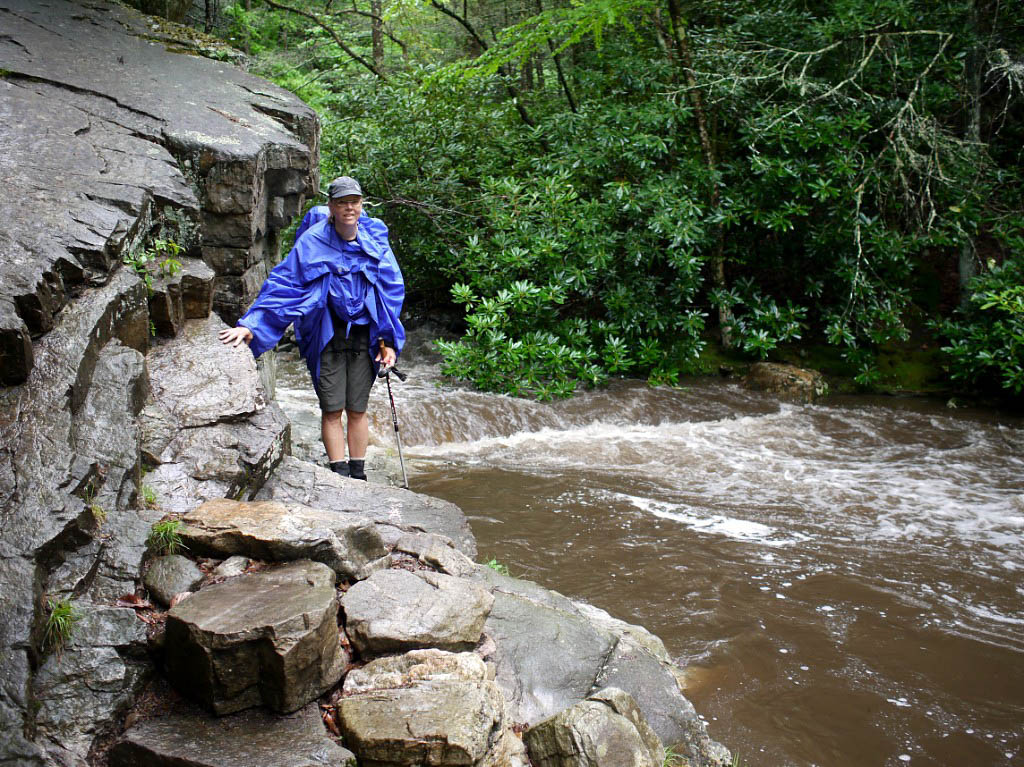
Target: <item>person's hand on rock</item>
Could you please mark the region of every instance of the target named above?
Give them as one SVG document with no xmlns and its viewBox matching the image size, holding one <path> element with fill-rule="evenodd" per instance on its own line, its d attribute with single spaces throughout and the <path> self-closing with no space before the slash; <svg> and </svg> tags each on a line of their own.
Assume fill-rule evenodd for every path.
<svg viewBox="0 0 1024 767">
<path fill-rule="evenodd" d="M 221 330 L 218 336 L 222 343 L 227 344 L 231 344 L 233 348 L 237 348 L 243 342 L 248 345 L 251 341 L 253 337 L 252 332 L 246 326 L 236 326 L 238 327 Z"/>
</svg>

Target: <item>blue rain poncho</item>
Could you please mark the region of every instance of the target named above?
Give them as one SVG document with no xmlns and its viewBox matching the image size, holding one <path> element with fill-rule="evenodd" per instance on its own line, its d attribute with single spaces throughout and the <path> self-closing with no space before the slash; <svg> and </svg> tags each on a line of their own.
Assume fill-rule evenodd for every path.
<svg viewBox="0 0 1024 767">
<path fill-rule="evenodd" d="M 405 332 L 399 318 L 405 294 L 403 277 L 389 244 L 387 227 L 382 221 L 362 214 L 357 225 L 357 248 L 344 242 L 326 216 L 326 208 L 319 210 L 315 208 L 303 219 L 293 248 L 286 258 L 272 269 L 256 300 L 238 323 L 253 332 L 250 348 L 256 358 L 276 346 L 289 324 L 293 324 L 300 352 L 306 362 L 315 386 L 319 381 L 321 353 L 334 335 L 333 313 L 349 326 L 369 324 L 369 355 L 375 356 L 381 339 L 400 355 L 405 339 Z M 374 363 L 375 373 L 380 364 Z"/>
</svg>

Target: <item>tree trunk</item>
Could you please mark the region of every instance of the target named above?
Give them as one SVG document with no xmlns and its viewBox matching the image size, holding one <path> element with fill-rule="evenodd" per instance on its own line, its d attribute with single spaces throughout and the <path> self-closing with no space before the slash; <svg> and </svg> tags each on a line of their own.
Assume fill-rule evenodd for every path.
<svg viewBox="0 0 1024 767">
<path fill-rule="evenodd" d="M 375 67 L 379 70 L 382 68 L 384 56 L 382 16 L 382 0 L 371 0 L 371 9 L 372 17 L 371 21 L 372 41 L 372 54 Z"/>
<path fill-rule="evenodd" d="M 709 131 L 708 117 L 694 72 L 692 54 L 678 0 L 667 0 L 674 47 L 687 89 L 688 96 L 697 124 L 701 152 L 709 174 L 709 210 L 714 211 L 720 206 L 720 193 L 717 179 L 717 159 Z M 712 285 L 719 290 L 728 290 L 724 269 L 724 230 L 721 224 L 713 224 L 712 229 L 712 250 L 711 267 Z M 730 349 L 734 342 L 731 329 L 732 317 L 731 309 L 720 305 L 718 312 L 722 346 Z"/>
<path fill-rule="evenodd" d="M 971 0 L 969 11 L 969 32 L 973 34 L 975 42 L 965 61 L 965 75 L 967 123 L 965 127 L 965 139 L 973 145 L 974 151 L 979 151 L 981 143 L 981 102 L 982 72 L 985 56 L 978 5 L 981 0 Z M 978 274 L 978 264 L 974 242 L 968 237 L 961 247 L 958 266 L 961 309 L 967 309 L 970 303 L 971 293 L 969 286 L 970 280 Z"/>
</svg>

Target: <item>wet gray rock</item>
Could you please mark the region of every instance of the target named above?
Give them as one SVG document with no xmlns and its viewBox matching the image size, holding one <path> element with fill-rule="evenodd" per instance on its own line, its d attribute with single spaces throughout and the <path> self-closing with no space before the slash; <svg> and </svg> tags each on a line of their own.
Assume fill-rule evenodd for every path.
<svg viewBox="0 0 1024 767">
<path fill-rule="evenodd" d="M 206 502 L 184 517 L 185 526 L 180 531 L 184 542 L 196 554 L 218 557 L 241 554 L 262 560 L 281 561 L 308 559 L 326 564 L 343 579 L 363 579 L 373 571 L 389 566 L 390 556 L 374 524 L 358 517 L 327 512 L 297 504 L 284 504 L 276 502 L 242 502 L 221 499 Z"/>
<path fill-rule="evenodd" d="M 152 39 L 148 20 L 117 4 L 1 0 L 0 70 L 0 127 L 0 164 L 4 169 L 0 240 L 0 385 L 0 480 L 0 732 L 0 761 L 18 763 L 81 763 L 82 731 L 108 722 L 133 684 L 132 673 L 119 674 L 112 652 L 127 663 L 124 648 L 76 648 L 77 660 L 52 671 L 29 663 L 40 616 L 33 607 L 42 593 L 106 603 L 135 590 L 147 530 L 159 513 L 134 510 L 139 479 L 139 429 L 134 417 L 148 382 L 142 357 L 150 345 L 149 303 L 144 284 L 122 261 L 150 247 L 154 238 L 173 239 L 186 249 L 179 286 L 182 317 L 205 315 L 214 293 L 211 267 L 198 259 L 204 246 L 225 248 L 219 264 L 228 276 L 257 271 L 262 265 L 246 261 L 275 259 L 278 232 L 317 184 L 316 116 L 292 95 L 223 63 L 177 54 Z M 235 420 L 264 419 L 255 429 L 217 437 L 208 452 L 233 442 L 244 447 L 232 474 L 207 481 L 189 465 L 180 471 L 202 490 L 254 492 L 277 456 L 286 449 L 282 421 L 270 408 Z M 89 664 L 96 669 L 95 687 L 105 693 L 83 706 L 92 722 L 74 717 L 39 729 L 35 716 L 75 686 L 74 676 Z M 251 239 L 243 244 L 218 240 L 217 222 L 226 214 L 247 221 Z M 250 300 L 252 293 L 222 296 L 221 310 L 229 313 Z M 228 212 L 222 202 L 233 195 L 239 202 Z M 36 745 L 23 737 L 46 729 Z"/>
<path fill-rule="evenodd" d="M 339 682 L 346 658 L 339 641 L 334 572 L 321 563 L 300 561 L 208 586 L 168 611 L 166 626 L 166 666 L 173 684 L 220 715 L 262 704 L 282 713 L 297 710 Z"/>
<path fill-rule="evenodd" d="M 378 654 L 392 651 L 428 647 L 450 650 L 468 650 L 479 642 L 484 624 L 494 600 L 486 590 L 465 580 L 429 571 L 414 573 L 401 569 L 379 571 L 351 587 L 342 599 L 346 631 L 354 646 L 363 654 Z"/>
<path fill-rule="evenodd" d="M 214 577 L 221 578 L 232 578 L 243 574 L 250 563 L 250 558 L 238 555 L 229 557 L 214 569 L 213 573 Z"/>
<path fill-rule="evenodd" d="M 169 605 L 174 596 L 183 592 L 191 591 L 199 585 L 204 577 L 202 571 L 190 559 L 177 554 L 158 557 L 152 561 L 144 577 L 144 585 L 151 595 L 164 605 Z"/>
<path fill-rule="evenodd" d="M 54 318 L 52 330 L 35 345 L 35 363 L 26 385 L 0 390 L 0 552 L 0 701 L 0 722 L 15 723 L 3 730 L 8 733 L 25 733 L 30 707 L 46 707 L 48 699 L 31 700 L 33 670 L 28 661 L 39 591 L 50 590 L 50 574 L 76 558 L 84 567 L 68 566 L 64 582 L 54 582 L 55 590 L 68 590 L 67 582 L 73 579 L 86 589 L 97 576 L 93 566 L 102 566 L 103 547 L 92 542 L 100 526 L 85 496 L 101 506 L 109 521 L 132 500 L 138 435 L 123 420 L 93 424 L 91 419 L 109 416 L 127 420 L 139 391 L 141 367 L 138 353 L 145 350 L 148 336 L 144 287 L 134 275 L 118 274 L 102 287 L 84 291 L 80 298 Z M 12 739 L 11 753 L 28 760 L 40 751 L 19 738 Z M 58 684 L 40 686 L 40 695 L 49 696 Z M 116 706 L 119 696 L 113 692 L 105 701 Z M 122 683 L 132 686 L 131 679 L 121 676 Z M 90 393 L 95 379 L 98 392 Z M 4 744 L 0 757 L 8 753 Z"/>
<path fill-rule="evenodd" d="M 146 483 L 160 494 L 165 512 L 188 512 L 207 499 L 229 497 L 252 498 L 288 450 L 290 429 L 287 421 L 275 403 L 269 401 L 250 351 L 243 347 L 235 349 L 221 345 L 216 334 L 226 326 L 213 316 L 200 320 L 188 320 L 178 336 L 153 349 L 147 357 L 151 394 L 140 417 L 143 453 L 157 467 L 146 476 Z"/>
<path fill-rule="evenodd" d="M 746 388 L 778 394 L 781 398 L 798 402 L 808 403 L 828 393 L 828 386 L 823 376 L 817 371 L 804 369 L 788 364 L 757 362 L 752 365 L 743 381 Z"/>
<path fill-rule="evenodd" d="M 524 738 L 532 763 L 536 767 L 661 767 L 665 758 L 665 750 L 657 737 L 645 721 L 639 708 L 629 695 L 615 688 L 607 688 L 579 703 L 539 723 L 527 731 Z"/>
<path fill-rule="evenodd" d="M 577 614 L 546 606 L 518 596 L 497 592 L 484 630 L 495 642 L 497 649 L 492 658 L 496 668 L 496 680 L 510 704 L 512 715 L 517 721 L 533 724 L 587 697 L 593 690 L 595 680 L 606 658 L 615 646 L 615 638 Z"/>
<path fill-rule="evenodd" d="M 338 513 L 359 515 L 376 522 L 385 541 L 392 546 L 406 532 L 428 532 L 448 537 L 459 551 L 472 558 L 476 556 L 476 543 L 464 514 L 454 504 L 399 488 L 389 488 L 340 477 L 326 468 L 289 457 L 281 461 L 273 476 L 256 495 L 256 500 L 289 501 Z"/>
<path fill-rule="evenodd" d="M 5 120 L 0 139 L 0 161 L 8 170 L 0 213 L 6 225 L 0 281 L 0 347 L 6 384 L 24 381 L 33 363 L 33 337 L 48 332 L 71 294 L 86 282 L 104 281 L 126 253 L 138 251 L 153 228 L 190 249 L 217 247 L 230 252 L 218 260 L 232 292 L 218 292 L 218 309 L 232 322 L 255 295 L 253 271 L 266 273 L 265 258 L 276 256 L 279 232 L 317 187 L 318 126 L 315 114 L 292 95 L 235 67 L 195 56 L 180 55 L 154 40 L 147 18 L 113 3 L 95 2 L 86 6 L 57 0 L 43 7 L 29 0 L 4 0 L 5 38 L 0 47 L 0 66 L 5 72 L 0 91 L 6 114 L 18 114 L 19 120 Z M 254 250 L 260 263 L 247 264 Z"/>
<path fill-rule="evenodd" d="M 41 702 L 34 722 L 40 734 L 61 746 L 57 751 L 71 762 L 83 764 L 92 740 L 112 714 L 127 707 L 135 694 L 152 674 L 152 667 L 145 656 L 146 626 L 131 609 L 74 603 L 81 618 L 74 626 L 72 638 L 59 654 L 50 654 L 34 677 L 32 688 L 33 699 Z"/>
<path fill-rule="evenodd" d="M 150 318 L 157 333 L 164 336 L 176 336 L 186 319 L 204 319 L 212 312 L 215 277 L 215 272 L 199 258 L 182 257 L 177 259 L 180 265 L 173 273 L 166 273 L 160 267 L 152 278 L 149 305 Z"/>
<path fill-rule="evenodd" d="M 255 361 L 246 347 L 233 348 L 220 343 L 217 334 L 227 327 L 214 316 L 188 323 L 181 337 L 154 347 L 147 356 L 153 399 L 168 412 L 179 429 L 189 429 L 249 415 L 267 406 L 268 399 L 259 382 Z"/>
<path fill-rule="evenodd" d="M 345 739 L 362 763 L 391 767 L 422 765 L 473 765 L 477 767 L 526 767 L 527 762 L 521 741 L 512 733 L 501 694 L 496 685 L 487 679 L 488 669 L 476 656 L 466 653 L 456 655 L 435 650 L 417 650 L 401 656 L 378 659 L 349 674 L 338 709 L 340 724 Z"/>
<path fill-rule="evenodd" d="M 441 572 L 458 577 L 473 573 L 477 566 L 474 562 L 456 548 L 453 542 L 446 537 L 427 533 L 409 533 L 401 536 L 394 546 L 394 551 L 411 554 L 421 562 Z"/>
<path fill-rule="evenodd" d="M 261 709 L 253 709 L 227 716 L 215 718 L 198 711 L 182 711 L 141 722 L 130 728 L 110 752 L 109 767 L 274 767 L 346 767 L 354 762 L 354 754 L 327 737 L 316 704 L 311 704 L 290 715 L 274 715 Z"/>
</svg>

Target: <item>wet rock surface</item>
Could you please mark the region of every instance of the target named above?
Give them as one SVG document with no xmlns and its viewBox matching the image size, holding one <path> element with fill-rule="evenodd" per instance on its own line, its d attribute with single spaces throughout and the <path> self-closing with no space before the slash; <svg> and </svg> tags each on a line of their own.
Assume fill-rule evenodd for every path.
<svg viewBox="0 0 1024 767">
<path fill-rule="evenodd" d="M 192 552 L 213 556 L 244 555 L 261 560 L 282 561 L 305 559 L 325 563 L 344 579 L 365 579 L 372 571 L 387 567 L 390 555 L 373 523 L 355 516 L 338 514 L 300 505 L 271 502 L 238 502 L 221 499 L 207 502 L 185 516 L 181 536 Z"/>
<path fill-rule="evenodd" d="M 345 767 L 355 755 L 327 737 L 315 703 L 288 716 L 273 715 L 261 709 L 253 709 L 228 716 L 215 718 L 197 710 L 177 712 L 142 722 L 129 729 L 123 740 L 112 749 L 109 761 L 110 767 L 336 767 Z"/>
<path fill-rule="evenodd" d="M 19 118 L 1 120 L 0 163 L 8 170 L 0 213 L 5 223 L 0 286 L 0 348 L 4 383 L 24 382 L 33 364 L 33 338 L 49 331 L 68 298 L 87 283 L 103 282 L 125 253 L 136 252 L 154 225 L 196 255 L 208 248 L 219 252 L 207 261 L 225 277 L 216 297 L 217 309 L 232 321 L 252 298 L 267 267 L 264 259 L 277 255 L 277 233 L 299 211 L 304 197 L 317 189 L 317 121 L 314 113 L 285 91 L 224 63 L 174 53 L 155 40 L 145 16 L 105 1 L 82 5 L 57 0 L 44 6 L 25 0 L 4 0 L 5 35 L 0 44 L 0 111 Z"/>
<path fill-rule="evenodd" d="M 486 590 L 472 583 L 443 574 L 427 571 L 414 573 L 401 569 L 392 569 L 376 573 L 351 587 L 342 599 L 346 630 L 355 647 L 364 655 L 427 647 L 454 650 L 470 649 L 480 641 L 484 623 L 495 599 Z"/>
<path fill-rule="evenodd" d="M 218 714 L 226 714 L 263 704 L 278 712 L 291 712 L 309 703 L 339 681 L 346 658 L 339 641 L 334 571 L 319 563 L 300 561 L 208 586 L 170 610 L 166 624 L 166 666 L 174 685 Z"/>
<path fill-rule="evenodd" d="M 317 123 L 314 113 L 289 94 L 230 65 L 173 52 L 174 46 L 156 41 L 149 20 L 116 3 L 0 0 L 0 167 L 4 167 L 4 193 L 0 204 L 0 391 L 0 732 L 0 761 L 21 764 L 83 764 L 93 734 L 113 721 L 152 666 L 129 643 L 68 645 L 59 664 L 40 644 L 48 597 L 68 598 L 87 615 L 105 615 L 118 598 L 136 592 L 149 529 L 165 510 L 138 509 L 142 432 L 137 415 L 147 396 L 151 323 L 168 334 L 186 329 L 190 318 L 205 317 L 215 295 L 217 274 L 237 281 L 277 255 L 277 234 L 317 185 Z M 207 477 L 192 464 L 180 472 L 201 491 L 254 492 L 277 456 L 286 449 L 282 419 L 269 406 L 218 424 L 213 450 L 240 444 L 231 473 Z M 166 278 L 150 273 L 161 295 L 151 301 L 146 284 L 123 261 L 153 250 L 157 237 L 181 245 L 181 271 Z M 228 316 L 251 298 L 255 285 L 246 293 L 220 293 L 218 308 Z M 204 247 L 218 256 L 203 262 Z M 262 419 L 252 430 L 243 422 Z"/>
<path fill-rule="evenodd" d="M 127 707 L 144 682 L 155 672 L 145 653 L 146 624 L 137 618 L 135 610 L 79 603 L 75 606 L 81 617 L 75 625 L 71 640 L 60 652 L 49 655 L 32 680 L 32 699 L 46 702 L 39 710 L 34 722 L 39 734 L 51 742 L 50 755 L 64 759 L 69 763 L 82 763 L 93 739 L 103 728 L 112 712 Z"/>
<path fill-rule="evenodd" d="M 829 388 L 823 376 L 817 371 L 804 369 L 787 364 L 759 362 L 753 364 L 743 382 L 747 388 L 774 393 L 785 399 L 797 402 L 808 403 L 826 394 Z"/>
<path fill-rule="evenodd" d="M 214 316 L 186 322 L 181 334 L 154 348 L 147 357 L 151 393 L 141 414 L 142 448 L 148 461 L 157 467 L 146 476 L 146 483 L 161 497 L 164 510 L 171 512 L 187 512 L 209 499 L 228 497 L 252 498 L 288 450 L 290 427 L 277 405 L 269 399 L 249 349 L 224 347 L 217 339 L 217 332 L 226 326 Z"/>
<path fill-rule="evenodd" d="M 419 650 L 400 656 L 379 659 L 350 674 L 345 684 L 345 695 L 339 706 L 340 723 L 346 741 L 364 764 L 396 766 L 433 765 L 463 765 L 519 767 L 527 764 L 522 743 L 511 731 L 502 696 L 496 685 L 487 678 L 487 668 L 478 657 L 468 653 L 454 654 L 433 650 Z"/>
<path fill-rule="evenodd" d="M 608 688 L 528 729 L 524 737 L 533 767 L 661 767 L 665 759 L 665 749 L 645 720 L 639 708 L 629 695 L 615 688 Z"/>
<path fill-rule="evenodd" d="M 152 596 L 165 606 L 170 604 L 173 597 L 183 592 L 188 592 L 197 587 L 203 578 L 203 574 L 191 559 L 175 554 L 158 557 L 152 561 L 144 577 L 143 583 Z"/>
<path fill-rule="evenodd" d="M 405 532 L 427 532 L 442 535 L 451 540 L 459 551 L 470 557 L 476 557 L 476 544 L 466 518 L 458 508 L 450 503 L 399 488 L 388 488 L 340 477 L 326 468 L 290 457 L 282 460 L 273 475 L 256 496 L 256 500 L 288 501 L 344 514 L 355 514 L 372 520 L 377 524 L 386 543 L 393 545 Z"/>
</svg>

